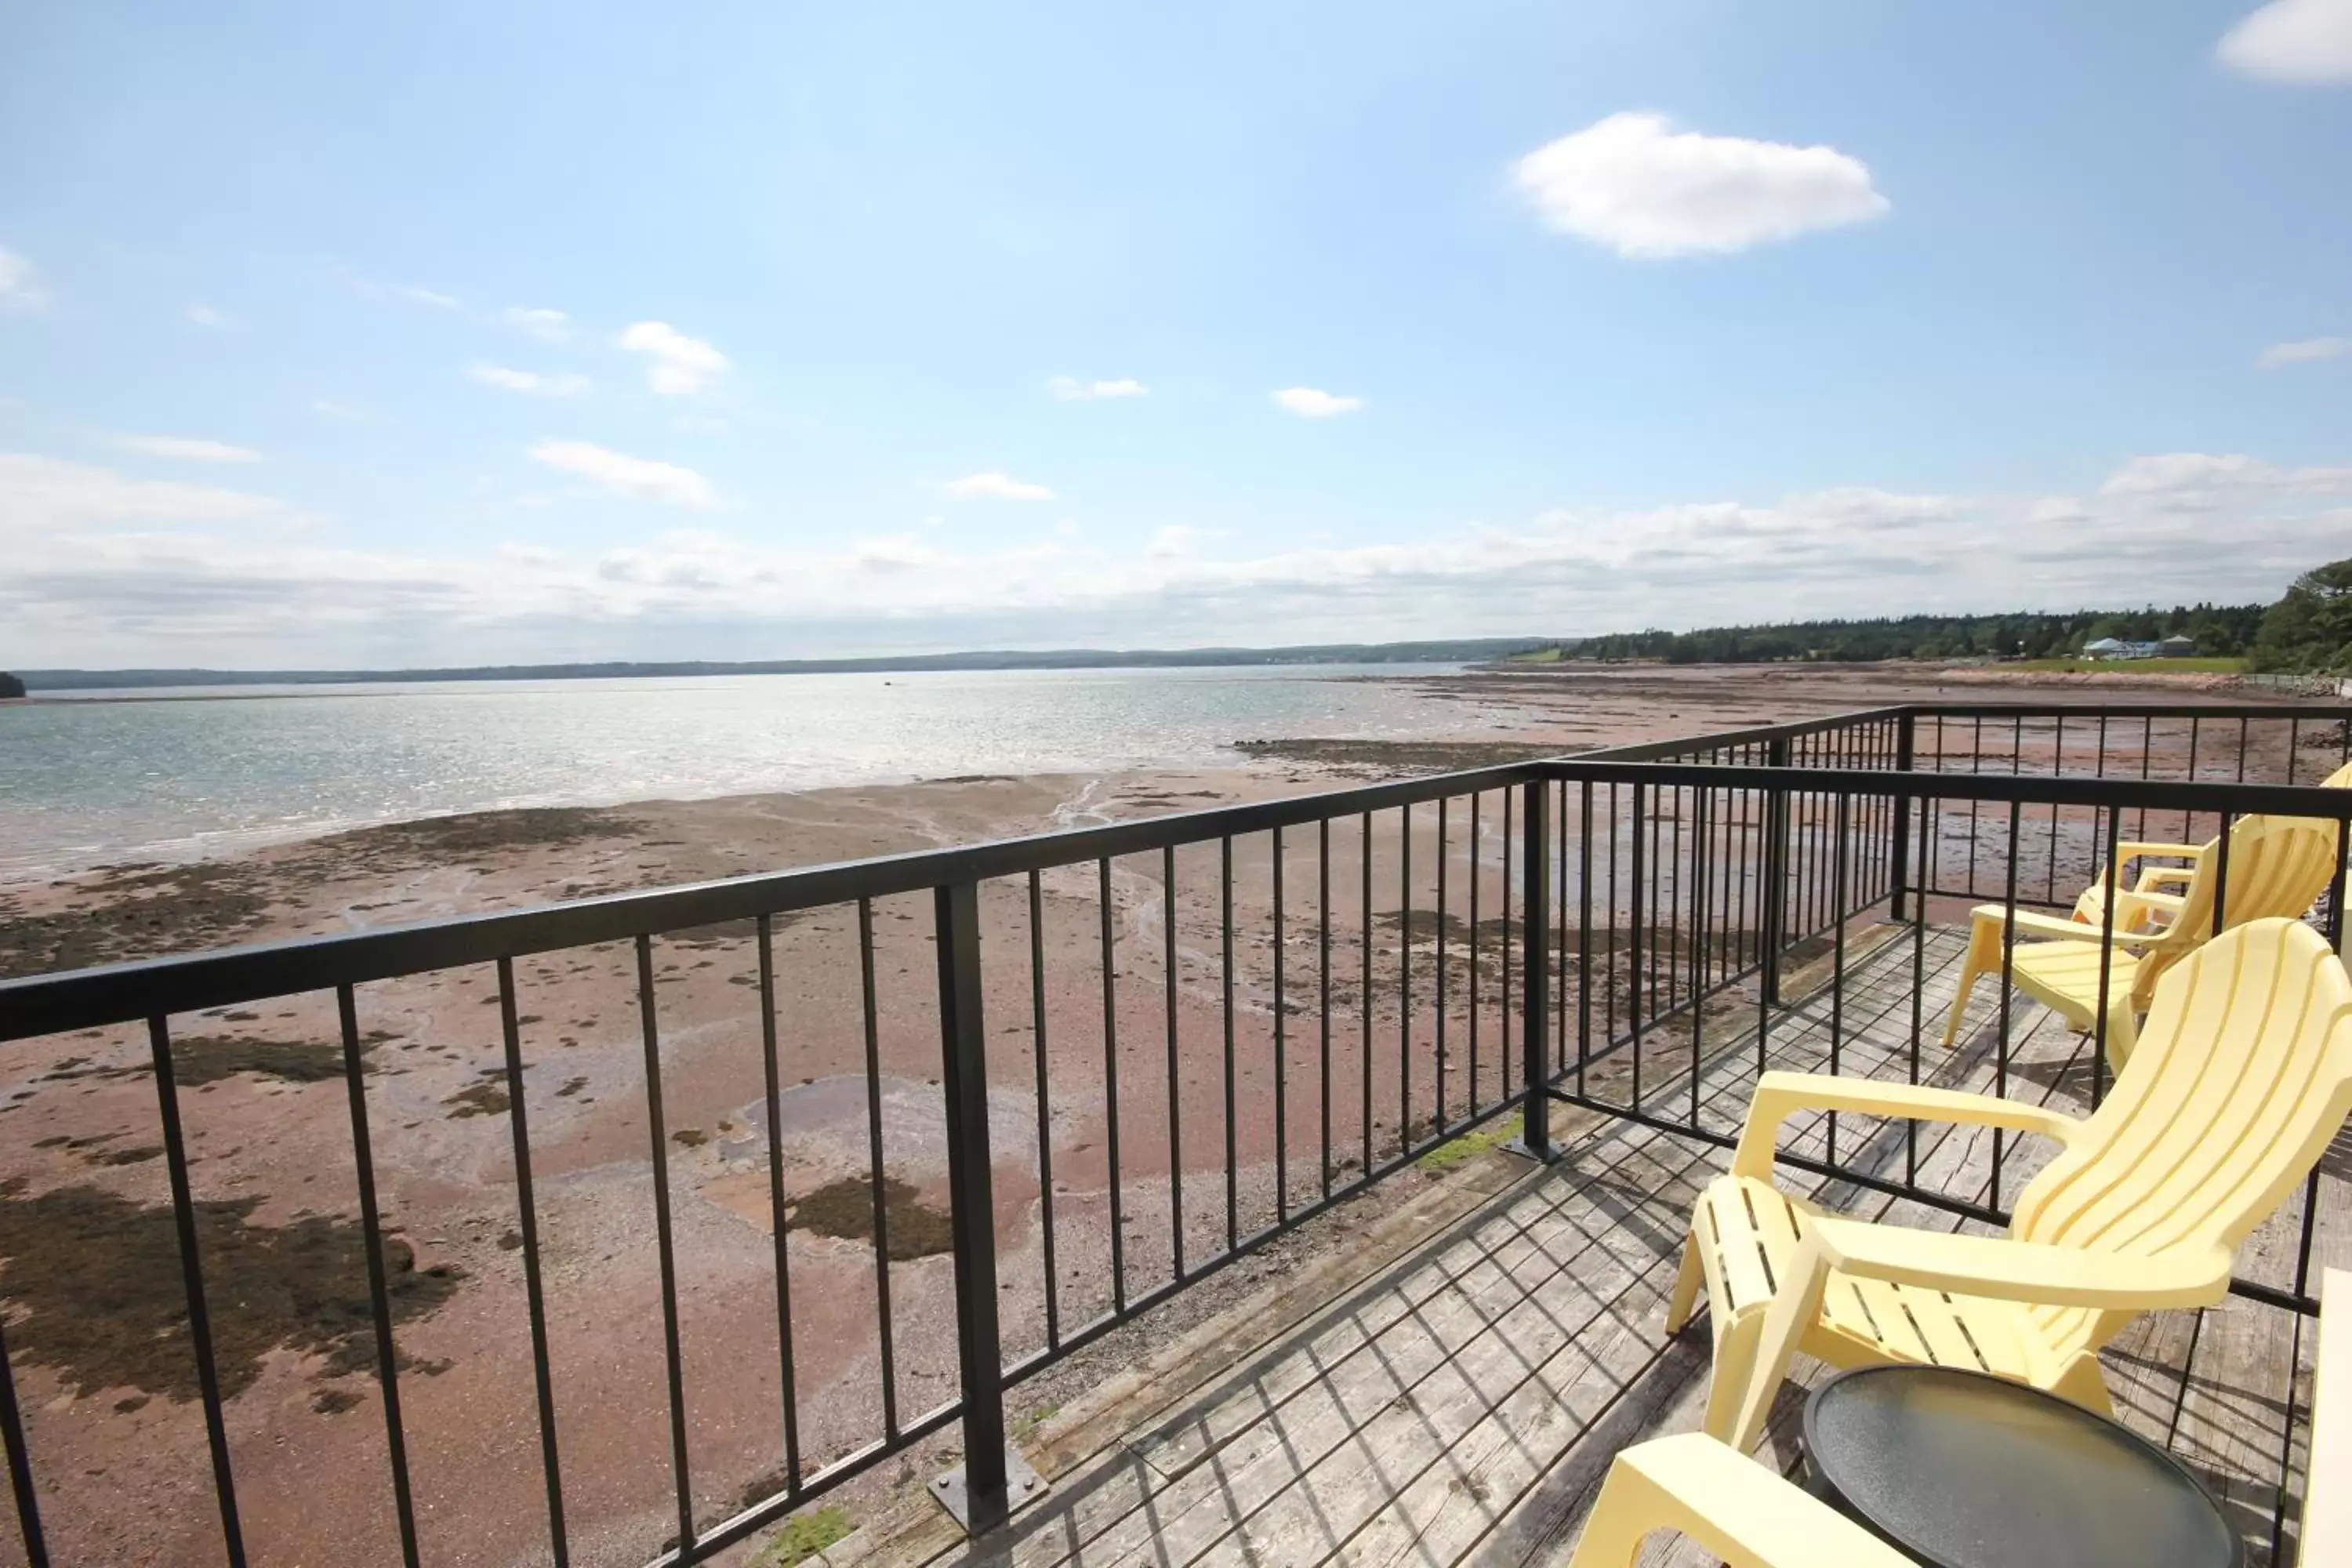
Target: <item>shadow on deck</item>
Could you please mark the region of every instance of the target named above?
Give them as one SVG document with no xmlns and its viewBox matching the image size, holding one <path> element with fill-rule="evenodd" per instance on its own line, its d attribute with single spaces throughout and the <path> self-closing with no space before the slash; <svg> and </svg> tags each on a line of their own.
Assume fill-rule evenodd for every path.
<svg viewBox="0 0 2352 1568">
<path fill-rule="evenodd" d="M 1559 1164 L 1489 1172 L 1502 1190 L 1347 1293 L 1272 1337 L 1055 1475 L 1050 1494 L 987 1542 L 947 1543 L 938 1532 L 835 1547 L 826 1563 L 1092 1568 L 1201 1563 L 1413 1565 L 1564 1563 L 1612 1455 L 1628 1442 L 1697 1426 L 1710 1368 L 1705 1319 L 1672 1341 L 1659 1328 L 1691 1202 L 1728 1157 L 1716 1147 L 1628 1121 L 1578 1113 L 1565 1121 Z M 2250 1563 L 2276 1562 L 2300 1500 L 2283 1495 L 2305 1438 L 2290 1376 L 2308 1377 L 2309 1335 L 2294 1313 L 2233 1297 L 2224 1307 L 2142 1318 L 2105 1356 L 2121 1419 L 2179 1453 L 2217 1494 L 2247 1537 Z M 1903 1079 L 1912 1071 L 1914 996 L 1927 1026 L 1917 1046 L 1923 1079 L 2086 1109 L 2089 1047 L 2041 1009 L 2016 999 L 2005 1073 L 1996 1044 L 1997 986 L 1980 985 L 1960 1050 L 1936 1045 L 1962 944 L 1958 931 L 1932 930 L 1916 949 L 1906 928 L 1879 928 L 1882 942 L 1849 966 L 1841 997 L 1825 987 L 1775 1013 L 1768 1033 L 1773 1067 Z M 1923 1185 L 1980 1203 L 2010 1204 L 2050 1150 L 2011 1133 L 1919 1125 L 1819 1117 L 1792 1120 L 1782 1147 L 1839 1155 L 1893 1178 L 1915 1163 Z M 1736 1130 L 1755 1077 L 1754 1024 L 1710 1047 L 1697 1083 L 1705 1126 Z M 1934 1208 L 1782 1169 L 1786 1184 L 1851 1212 L 1916 1225 L 1970 1226 Z M 2247 1243 L 2241 1270 L 2294 1253 L 2299 1201 Z M 1790 1467 L 1802 1386 L 1784 1388 L 1761 1458 Z M 1642 1104 L 1690 1105 L 1687 1041 L 1678 1073 L 1649 1062 Z M 1654 1561 L 1701 1561 L 1685 1546 L 1660 1542 Z M 1801 1358 L 1801 1384 L 1827 1374 Z"/>
</svg>

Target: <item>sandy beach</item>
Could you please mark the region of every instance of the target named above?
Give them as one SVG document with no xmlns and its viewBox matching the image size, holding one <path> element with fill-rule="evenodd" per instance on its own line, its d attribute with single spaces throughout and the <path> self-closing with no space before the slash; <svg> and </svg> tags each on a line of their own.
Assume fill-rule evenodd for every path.
<svg viewBox="0 0 2352 1568">
<path fill-rule="evenodd" d="M 1420 1113 L 1397 1075 L 1435 1080 L 1435 1057 L 1323 1049 L 1322 1019 L 1347 1043 L 1400 1031 L 1393 984 L 1363 1014 L 1353 993 L 1403 963 L 1434 964 L 1428 938 L 1474 895 L 1498 914 L 1506 889 L 1495 821 L 1414 822 L 1414 877 L 1444 859 L 1457 878 L 1444 910 L 1399 881 L 1393 837 L 1370 850 L 1370 906 L 1353 885 L 1365 847 L 1339 830 L 1328 905 L 1311 834 L 1279 851 L 1290 924 L 1271 925 L 1276 852 L 1262 837 L 1234 845 L 1234 1118 L 1227 1121 L 1219 847 L 1129 861 L 983 889 L 997 1216 L 1007 1347 L 1030 1348 L 1108 1308 L 1115 1200 L 1130 1296 L 1170 1278 L 1177 1187 L 1191 1256 L 1341 1179 Z M 976 775 L 883 787 L 482 814 L 386 825 L 187 865 L 120 866 L 0 898 L 0 973 L 16 975 L 271 938 L 340 931 L 1262 799 L 1351 782 L 1784 721 L 1957 691 L 1937 671 L 1633 668 L 1415 679 L 1432 714 L 1425 738 L 1248 737 L 1232 767 L 1115 774 Z M 716 926 L 653 943 L 665 1125 L 649 1125 L 635 952 L 624 944 L 518 961 L 515 978 L 566 1500 L 575 1563 L 637 1563 L 675 1531 L 649 1152 L 658 1136 L 670 1163 L 697 1518 L 716 1520 L 776 1489 L 783 1386 L 755 952 L 749 931 Z M 51 1537 L 76 1560 L 209 1563 L 219 1550 L 143 1033 L 116 1029 L 19 1046 L 0 1075 L 0 1251 L 7 1259 L 9 1349 L 44 1474 L 108 1479 L 43 1486 Z M 395 1562 L 334 996 L 310 994 L 173 1020 L 245 1530 L 258 1562 Z M 780 919 L 775 943 L 795 1416 L 808 1469 L 932 1408 L 953 1391 L 953 1331 L 929 900 L 908 897 Z M 393 1245 L 403 1396 L 425 1554 L 435 1562 L 509 1565 L 543 1555 L 544 1514 L 496 974 L 482 967 L 370 984 L 357 994 L 380 1203 Z M 1499 1092 L 1499 975 L 1482 913 L 1454 942 L 1447 1094 Z M 1325 918 L 1348 937 L 1329 1011 L 1300 1007 Z M 1103 1358 L 1075 1360 L 1020 1393 L 1033 1415 L 1102 1371 Z M 910 1456 L 846 1494 L 854 1512 L 923 1479 Z M 877 1279 L 872 1130 L 878 1125 L 890 1266 Z M 1274 1265 L 1171 1303 L 1168 1323 L 1196 1317 Z M 889 1407 L 875 1326 L 886 1285 L 893 1325 Z M 1045 1217 L 1051 1207 L 1055 1290 L 1046 1289 Z M 1287 1137 L 1263 1108 L 1286 1092 Z M 1241 1177 L 1224 1188 L 1228 1138 Z"/>
</svg>

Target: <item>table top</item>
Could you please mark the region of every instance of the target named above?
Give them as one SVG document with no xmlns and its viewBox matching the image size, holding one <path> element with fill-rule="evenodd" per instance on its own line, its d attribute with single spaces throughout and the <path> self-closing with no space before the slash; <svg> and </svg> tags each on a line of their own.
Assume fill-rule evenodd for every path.
<svg viewBox="0 0 2352 1568">
<path fill-rule="evenodd" d="M 1818 1387 L 1804 1407 L 1804 1440 L 1809 1461 L 1850 1513 L 1931 1568 L 2242 1568 L 2243 1545 L 2196 1479 L 2168 1453 L 2115 1423 L 2051 1394 L 1985 1374 L 1934 1366 L 1882 1364 L 1842 1373 Z"/>
</svg>

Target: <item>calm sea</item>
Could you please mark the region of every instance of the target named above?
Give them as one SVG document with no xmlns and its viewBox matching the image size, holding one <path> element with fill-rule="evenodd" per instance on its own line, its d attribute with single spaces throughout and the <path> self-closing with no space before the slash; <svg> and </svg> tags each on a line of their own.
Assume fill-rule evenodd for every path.
<svg viewBox="0 0 2352 1568">
<path fill-rule="evenodd" d="M 205 689 L 70 694 L 93 699 L 0 708 L 0 880 L 21 880 L 121 859 L 184 859 L 357 825 L 456 811 L 795 790 L 976 773 L 1070 772 L 1230 763 L 1235 739 L 1289 736 L 1414 737 L 1459 729 L 1466 714 L 1395 680 L 1348 680 L 1350 675 L 1397 677 L 1453 667 L 1383 667 L 956 672 Z"/>
</svg>

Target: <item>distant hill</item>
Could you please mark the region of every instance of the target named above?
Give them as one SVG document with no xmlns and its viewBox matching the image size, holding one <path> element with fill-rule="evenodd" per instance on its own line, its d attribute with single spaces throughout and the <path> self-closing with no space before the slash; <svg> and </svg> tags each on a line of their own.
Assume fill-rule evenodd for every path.
<svg viewBox="0 0 2352 1568">
<path fill-rule="evenodd" d="M 1557 644 L 1560 640 L 1524 637 L 1381 643 L 1185 649 L 992 651 L 853 658 L 739 661 L 615 662 L 359 670 L 229 670 L 201 668 L 26 669 L 18 675 L 31 691 L 257 684 L 334 684 L 394 681 L 460 681 L 919 671 L 1222 667 L 1352 663 L 1466 663 L 1496 659 Z"/>
</svg>

